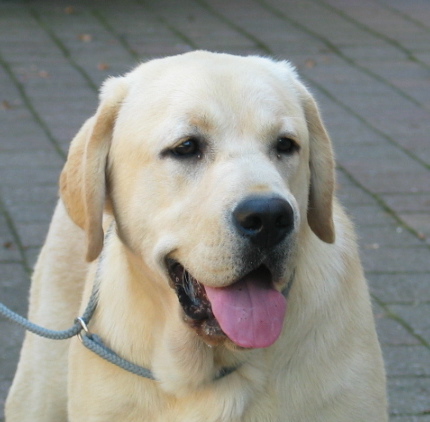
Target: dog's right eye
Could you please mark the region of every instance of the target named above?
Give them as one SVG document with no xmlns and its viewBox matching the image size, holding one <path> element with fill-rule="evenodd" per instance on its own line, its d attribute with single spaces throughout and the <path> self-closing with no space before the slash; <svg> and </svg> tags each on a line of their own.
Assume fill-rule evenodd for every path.
<svg viewBox="0 0 430 422">
<path fill-rule="evenodd" d="M 172 155 L 179 158 L 193 158 L 191 157 L 201 158 L 202 153 L 199 140 L 195 138 L 188 138 L 180 144 L 176 146 L 170 150 Z"/>
</svg>

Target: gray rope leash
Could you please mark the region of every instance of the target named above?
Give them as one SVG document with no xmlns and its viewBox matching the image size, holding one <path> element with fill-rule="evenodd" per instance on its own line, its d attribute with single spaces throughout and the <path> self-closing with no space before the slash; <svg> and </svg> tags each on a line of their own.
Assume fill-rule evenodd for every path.
<svg viewBox="0 0 430 422">
<path fill-rule="evenodd" d="M 100 257 L 92 293 L 87 306 L 81 317 L 76 318 L 73 326 L 65 330 L 51 330 L 31 322 L 27 319 L 7 308 L 4 304 L 0 303 L 0 315 L 17 324 L 29 331 L 39 336 L 54 340 L 65 340 L 75 336 L 78 336 L 84 346 L 102 358 L 118 366 L 127 371 L 148 379 L 155 380 L 151 371 L 126 360 L 104 345 L 100 337 L 89 332 L 87 325 L 91 319 L 97 306 L 98 298 L 98 286 L 100 278 L 101 264 L 104 258 L 104 252 Z M 105 243 L 110 236 L 113 230 L 113 224 L 110 225 L 105 237 Z"/>
<path fill-rule="evenodd" d="M 109 348 L 104 345 L 100 337 L 96 335 L 89 332 L 84 328 L 85 333 L 79 336 L 80 339 L 84 346 L 96 354 L 100 357 L 121 368 L 129 372 L 140 376 L 148 379 L 155 380 L 155 378 L 150 370 L 135 364 L 121 357 Z"/>
<path fill-rule="evenodd" d="M 85 347 L 100 357 L 117 366 L 133 374 L 152 380 L 156 380 L 152 372 L 148 369 L 135 364 L 121 357 L 111 349 L 104 345 L 100 337 L 89 332 L 87 326 L 93 314 L 97 304 L 97 293 L 95 290 L 92 294 L 84 314 L 80 317 L 76 318 L 74 325 L 66 330 L 53 330 L 47 329 L 31 322 L 25 318 L 9 309 L 4 304 L 0 303 L 0 315 L 2 315 L 11 321 L 39 336 L 54 340 L 64 340 L 72 337 L 77 336 Z M 216 381 L 230 374 L 235 371 L 238 367 L 227 367 L 221 369 L 213 380 Z"/>
<path fill-rule="evenodd" d="M 65 340 L 77 335 L 81 332 L 82 328 L 81 323 L 77 318 L 73 326 L 65 330 L 54 330 L 48 329 L 33 323 L 20 315 L 7 308 L 4 304 L 0 303 L 0 315 L 17 324 L 31 332 L 42 337 L 55 340 Z M 86 323 L 88 323 L 94 312 L 97 303 L 96 294 L 93 293 L 85 311 L 81 318 Z"/>
<path fill-rule="evenodd" d="M 74 325 L 66 330 L 54 330 L 48 329 L 33 323 L 20 315 L 7 308 L 4 304 L 0 303 L 0 315 L 19 325 L 29 331 L 39 336 L 54 340 L 63 340 L 78 336 L 84 346 L 102 358 L 118 366 L 127 371 L 148 379 L 155 380 L 154 376 L 150 370 L 132 363 L 119 356 L 112 350 L 105 346 L 99 336 L 92 334 L 88 331 L 87 326 L 93 314 L 97 304 L 97 292 L 94 291 L 90 299 L 86 309 L 81 317 L 76 318 Z"/>
</svg>

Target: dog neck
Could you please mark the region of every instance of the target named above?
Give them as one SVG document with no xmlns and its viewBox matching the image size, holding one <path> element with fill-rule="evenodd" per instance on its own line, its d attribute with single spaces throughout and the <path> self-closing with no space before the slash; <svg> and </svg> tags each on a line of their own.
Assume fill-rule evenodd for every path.
<svg viewBox="0 0 430 422">
<path fill-rule="evenodd" d="M 192 330 L 182 321 L 180 305 L 173 290 L 163 281 L 138 257 L 123 244 L 111 227 L 106 237 L 104 250 L 98 264 L 97 278 L 99 303 L 90 329 L 102 338 L 105 344 L 127 360 L 150 370 L 157 383 L 165 391 L 170 393 L 180 390 L 194 390 L 234 373 L 244 362 L 243 352 L 230 350 L 222 346 L 210 347 Z M 108 273 L 102 266 L 105 259 L 115 263 L 114 267 L 117 271 Z M 120 280 L 116 274 L 126 274 Z M 111 320 L 122 321 L 113 325 Z"/>
</svg>

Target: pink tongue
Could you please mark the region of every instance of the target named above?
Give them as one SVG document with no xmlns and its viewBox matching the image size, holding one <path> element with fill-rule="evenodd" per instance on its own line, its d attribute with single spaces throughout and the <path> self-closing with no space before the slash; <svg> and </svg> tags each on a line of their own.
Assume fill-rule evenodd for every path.
<svg viewBox="0 0 430 422">
<path fill-rule="evenodd" d="M 272 345 L 278 338 L 281 332 L 287 305 L 285 297 L 271 286 L 267 270 L 257 269 L 232 285 L 221 288 L 216 288 L 205 286 L 206 293 L 211 304 L 213 313 L 225 334 L 237 345 L 247 348 L 263 348 Z"/>
</svg>

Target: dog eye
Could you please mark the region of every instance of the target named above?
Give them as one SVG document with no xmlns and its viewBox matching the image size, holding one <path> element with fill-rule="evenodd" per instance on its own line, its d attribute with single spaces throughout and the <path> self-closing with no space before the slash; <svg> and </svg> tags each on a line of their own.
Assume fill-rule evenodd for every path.
<svg viewBox="0 0 430 422">
<path fill-rule="evenodd" d="M 277 141 L 276 148 L 278 154 L 286 154 L 288 155 L 293 153 L 298 150 L 298 146 L 296 142 L 292 139 L 287 137 L 279 137 Z"/>
<path fill-rule="evenodd" d="M 188 158 L 195 157 L 200 158 L 202 153 L 201 150 L 199 140 L 194 138 L 188 138 L 180 144 L 173 148 L 170 152 L 176 157 L 184 158 Z"/>
</svg>

